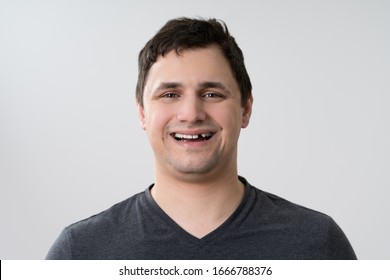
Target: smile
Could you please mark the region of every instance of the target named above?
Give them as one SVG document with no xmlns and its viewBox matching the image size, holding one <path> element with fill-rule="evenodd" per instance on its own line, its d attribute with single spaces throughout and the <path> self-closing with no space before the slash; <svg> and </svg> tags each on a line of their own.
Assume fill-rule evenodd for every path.
<svg viewBox="0 0 390 280">
<path fill-rule="evenodd" d="M 210 139 L 213 135 L 213 133 L 211 132 L 206 132 L 208 133 L 194 134 L 186 134 L 176 133 L 170 134 L 178 141 L 206 141 Z"/>
</svg>

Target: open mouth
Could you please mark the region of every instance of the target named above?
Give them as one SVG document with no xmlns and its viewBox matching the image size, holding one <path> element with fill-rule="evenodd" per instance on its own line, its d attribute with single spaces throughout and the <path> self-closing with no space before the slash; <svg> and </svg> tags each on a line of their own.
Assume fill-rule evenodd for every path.
<svg viewBox="0 0 390 280">
<path fill-rule="evenodd" d="M 177 141 L 190 142 L 206 141 L 212 138 L 213 134 L 212 132 L 206 132 L 208 133 L 194 134 L 189 134 L 173 133 L 171 134 Z"/>
</svg>

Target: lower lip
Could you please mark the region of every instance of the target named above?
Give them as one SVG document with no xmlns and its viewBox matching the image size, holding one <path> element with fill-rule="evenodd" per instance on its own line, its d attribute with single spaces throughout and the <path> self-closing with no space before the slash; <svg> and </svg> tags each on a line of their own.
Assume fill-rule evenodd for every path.
<svg viewBox="0 0 390 280">
<path fill-rule="evenodd" d="M 201 148 L 206 146 L 210 144 L 214 138 L 215 136 L 214 134 L 210 139 L 201 141 L 188 141 L 184 140 L 180 141 L 177 140 L 172 136 L 173 141 L 177 144 L 183 147 L 188 148 Z"/>
</svg>

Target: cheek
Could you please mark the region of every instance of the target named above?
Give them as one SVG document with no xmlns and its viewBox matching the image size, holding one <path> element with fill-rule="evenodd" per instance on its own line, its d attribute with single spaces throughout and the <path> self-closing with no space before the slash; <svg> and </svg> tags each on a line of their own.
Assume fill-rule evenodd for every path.
<svg viewBox="0 0 390 280">
<path fill-rule="evenodd" d="M 163 132 L 166 127 L 167 124 L 171 118 L 172 117 L 169 110 L 160 110 L 157 108 L 149 108 L 148 112 L 153 112 L 148 114 L 146 114 L 145 117 L 146 126 L 146 130 L 149 131 L 149 134 L 158 134 Z"/>
<path fill-rule="evenodd" d="M 230 108 L 229 110 L 217 111 L 215 112 L 215 116 L 219 121 L 219 122 L 223 128 L 230 131 L 234 131 L 240 128 L 241 126 L 242 121 L 241 110 L 237 110 L 236 108 Z"/>
<path fill-rule="evenodd" d="M 225 142 L 236 142 L 240 133 L 242 121 L 242 118 L 240 112 L 234 109 L 230 109 L 232 110 L 216 111 L 214 113 L 214 119 L 222 129 L 222 134 Z"/>
</svg>

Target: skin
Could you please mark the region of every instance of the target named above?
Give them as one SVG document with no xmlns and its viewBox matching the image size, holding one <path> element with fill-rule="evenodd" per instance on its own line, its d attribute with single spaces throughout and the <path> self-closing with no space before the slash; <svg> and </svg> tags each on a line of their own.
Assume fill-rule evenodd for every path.
<svg viewBox="0 0 390 280">
<path fill-rule="evenodd" d="M 212 45 L 205 48 L 182 50 L 179 55 L 173 50 L 163 57 L 159 57 L 149 72 L 144 91 L 144 106 L 137 104 L 141 126 L 146 132 L 154 153 L 155 183 L 151 194 L 158 204 L 178 225 L 197 238 L 202 238 L 223 223 L 234 211 L 242 200 L 244 189 L 237 176 L 237 144 L 241 128 L 248 127 L 253 101 L 251 97 L 242 107 L 239 87 L 233 75 L 229 64 L 218 46 Z M 212 137 L 206 141 L 176 141 L 175 134 L 196 135 L 203 134 Z"/>
</svg>

